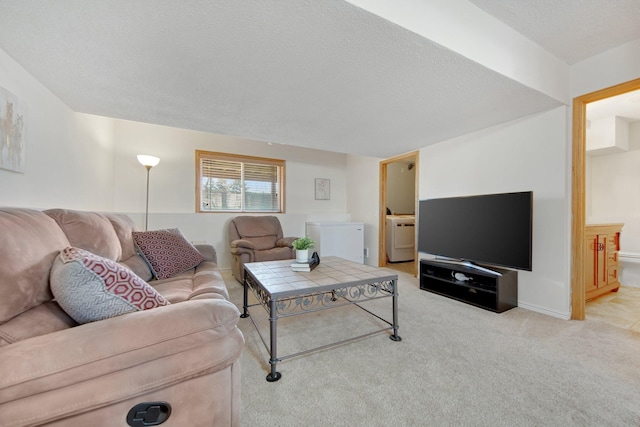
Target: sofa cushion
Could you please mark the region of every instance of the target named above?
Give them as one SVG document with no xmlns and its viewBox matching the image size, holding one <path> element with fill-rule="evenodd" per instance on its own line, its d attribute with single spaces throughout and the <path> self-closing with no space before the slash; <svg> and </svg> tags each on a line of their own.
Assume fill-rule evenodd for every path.
<svg viewBox="0 0 640 427">
<path fill-rule="evenodd" d="M 245 237 L 245 239 L 253 243 L 256 251 L 262 251 L 271 249 L 276 247 L 277 237 L 274 235 L 268 235 L 270 236 L 250 237 Z"/>
<path fill-rule="evenodd" d="M 279 260 L 284 259 L 291 258 L 292 254 L 291 248 L 287 247 L 278 247 L 268 250 L 261 251 L 256 253 L 256 257 L 255 262 L 263 262 Z"/>
<path fill-rule="evenodd" d="M 0 323 L 3 323 L 28 310 L 52 299 L 49 283 L 49 272 L 53 261 L 61 249 L 70 245 L 64 234 L 52 219 L 40 211 L 16 208 L 1 208 L 0 213 L 0 281 Z"/>
<path fill-rule="evenodd" d="M 105 213 L 105 217 L 109 219 L 117 236 L 120 241 L 122 249 L 122 255 L 120 260 L 126 260 L 137 254 L 135 244 L 132 235 L 132 231 L 135 231 L 135 224 L 131 218 L 125 214 Z"/>
<path fill-rule="evenodd" d="M 54 332 L 70 328 L 78 324 L 69 315 L 65 313 L 57 303 L 51 300 L 30 309 L 16 316 L 5 323 L 0 325 L 0 347 L 24 340 L 28 338 L 45 335 Z"/>
<path fill-rule="evenodd" d="M 166 279 L 151 282 L 151 285 L 162 295 L 172 303 L 182 302 L 188 300 L 209 298 L 224 299 L 229 300 L 229 294 L 222 276 L 215 263 L 205 261 L 197 266 L 195 270 L 189 270 Z"/>
<path fill-rule="evenodd" d="M 53 264 L 51 272 L 51 289 L 59 305 L 78 323 L 85 323 L 117 316 L 128 313 L 166 305 L 170 303 L 145 282 L 129 270 L 110 260 L 96 255 L 82 249 L 69 247 L 61 251 Z"/>
<path fill-rule="evenodd" d="M 71 246 L 86 250 L 94 254 L 119 262 L 122 258 L 122 247 L 119 239 L 110 221 L 105 215 L 94 212 L 88 212 L 60 209 L 51 209 L 44 212 L 56 221 L 67 237 Z"/>
<path fill-rule="evenodd" d="M 133 232 L 133 237 L 136 244 L 144 257 L 149 263 L 154 275 L 158 279 L 165 279 L 195 267 L 205 260 L 202 255 L 183 235 L 179 229 L 168 229 L 142 232 Z"/>
<path fill-rule="evenodd" d="M 120 264 L 126 267 L 132 271 L 138 276 L 142 279 L 147 282 L 153 279 L 154 277 L 152 272 L 147 261 L 139 254 L 135 254 L 127 259 L 120 262 Z"/>
</svg>

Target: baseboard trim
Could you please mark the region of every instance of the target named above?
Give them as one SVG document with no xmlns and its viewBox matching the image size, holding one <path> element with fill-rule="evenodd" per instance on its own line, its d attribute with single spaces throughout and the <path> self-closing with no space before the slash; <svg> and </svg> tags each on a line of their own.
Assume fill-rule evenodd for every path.
<svg viewBox="0 0 640 427">
<path fill-rule="evenodd" d="M 564 313 L 546 309 L 535 305 L 521 302 L 518 302 L 518 307 L 543 314 L 558 318 L 565 320 L 570 320 L 572 314 L 569 312 Z"/>
</svg>

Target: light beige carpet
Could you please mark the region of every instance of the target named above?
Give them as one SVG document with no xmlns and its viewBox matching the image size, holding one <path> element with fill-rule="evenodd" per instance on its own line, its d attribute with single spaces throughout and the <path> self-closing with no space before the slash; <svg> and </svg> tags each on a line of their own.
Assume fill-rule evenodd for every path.
<svg viewBox="0 0 640 427">
<path fill-rule="evenodd" d="M 592 320 L 580 322 L 562 320 L 518 308 L 497 314 L 420 290 L 416 278 L 400 272 L 399 319 L 401 342 L 394 342 L 384 333 L 341 346 L 283 361 L 277 365 L 283 379 L 271 384 L 264 379 L 269 369 L 267 352 L 250 319 L 240 319 L 239 325 L 247 340 L 242 360 L 242 426 L 640 426 L 640 334 Z M 377 328 L 381 323 L 353 307 L 279 320 L 279 355 L 348 337 L 352 333 Z M 232 301 L 242 309 L 242 286 L 225 273 Z M 391 319 L 391 298 L 368 304 L 378 312 Z M 259 307 L 254 307 L 251 313 L 268 338 L 267 314 Z"/>
</svg>

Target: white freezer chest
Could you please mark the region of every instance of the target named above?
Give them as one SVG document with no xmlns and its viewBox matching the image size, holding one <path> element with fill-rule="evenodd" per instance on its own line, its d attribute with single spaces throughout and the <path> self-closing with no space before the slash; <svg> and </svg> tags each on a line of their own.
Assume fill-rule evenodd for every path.
<svg viewBox="0 0 640 427">
<path fill-rule="evenodd" d="M 310 237 L 314 240 L 316 246 L 309 252 L 317 251 L 322 261 L 322 256 L 337 256 L 355 262 L 364 264 L 364 224 L 353 222 L 306 222 L 306 235 Z"/>
</svg>

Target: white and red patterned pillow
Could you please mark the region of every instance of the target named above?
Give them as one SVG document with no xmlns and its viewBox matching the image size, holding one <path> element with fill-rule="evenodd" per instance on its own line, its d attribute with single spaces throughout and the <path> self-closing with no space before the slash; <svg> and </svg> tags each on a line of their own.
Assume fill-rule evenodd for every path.
<svg viewBox="0 0 640 427">
<path fill-rule="evenodd" d="M 73 247 L 68 247 L 61 251 L 54 261 L 50 276 L 51 290 L 61 308 L 78 323 L 85 323 L 104 319 L 132 312 L 168 305 L 168 301 L 153 288 L 131 271 L 111 260 L 99 256 L 85 250 Z"/>
<path fill-rule="evenodd" d="M 204 256 L 185 238 L 179 229 L 168 229 L 142 232 L 133 232 L 133 237 L 136 244 L 149 264 L 153 272 L 154 276 L 158 279 L 165 279 L 195 267 L 205 260 Z"/>
</svg>

